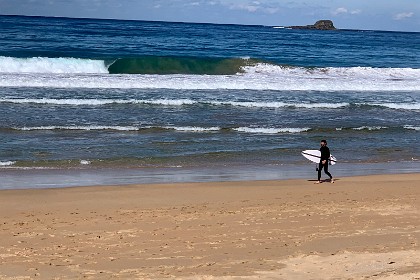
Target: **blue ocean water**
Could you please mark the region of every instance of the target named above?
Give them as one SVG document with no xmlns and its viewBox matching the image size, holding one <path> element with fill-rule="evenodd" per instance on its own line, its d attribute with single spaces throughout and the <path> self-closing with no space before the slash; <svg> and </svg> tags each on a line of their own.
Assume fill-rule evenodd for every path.
<svg viewBox="0 0 420 280">
<path fill-rule="evenodd" d="M 33 17 L 0 16 L 0 138 L 0 170 L 4 170 L 128 168 L 212 168 L 266 166 L 302 166 L 308 163 L 299 153 L 305 149 L 317 149 L 321 139 L 327 139 L 331 150 L 341 163 L 354 164 L 383 163 L 419 165 L 420 153 L 420 33 L 345 30 L 325 31 L 280 29 L 269 26 L 251 26 Z"/>
</svg>

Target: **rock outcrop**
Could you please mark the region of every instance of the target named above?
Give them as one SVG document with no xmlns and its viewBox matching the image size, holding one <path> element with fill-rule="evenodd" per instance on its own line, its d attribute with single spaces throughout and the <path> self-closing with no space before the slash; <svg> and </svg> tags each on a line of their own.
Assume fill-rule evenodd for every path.
<svg viewBox="0 0 420 280">
<path fill-rule="evenodd" d="M 314 25 L 298 26 L 290 26 L 287 28 L 297 29 L 301 29 L 320 30 L 336 30 L 332 21 L 330 20 L 318 20 Z"/>
</svg>

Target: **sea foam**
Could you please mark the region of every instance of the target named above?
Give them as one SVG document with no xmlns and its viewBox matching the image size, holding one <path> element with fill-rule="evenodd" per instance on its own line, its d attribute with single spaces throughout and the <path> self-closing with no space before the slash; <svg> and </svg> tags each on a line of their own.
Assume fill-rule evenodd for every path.
<svg viewBox="0 0 420 280">
<path fill-rule="evenodd" d="M 17 161 L 0 161 L 0 167 L 5 167 L 14 165 L 16 162 Z"/>
<path fill-rule="evenodd" d="M 249 74 L 226 76 L 190 75 L 132 75 L 86 74 L 54 74 L 32 73 L 0 73 L 0 87 L 32 87 L 55 88 L 100 88 L 105 89 L 109 88 L 122 89 L 167 89 L 190 90 L 216 90 L 220 89 L 235 90 L 313 91 L 416 91 L 420 90 L 420 83 L 416 80 L 409 80 L 401 81 L 371 78 L 373 79 L 354 77 L 350 79 L 344 76 L 340 77 L 331 77 L 327 76 L 323 79 L 317 79 L 309 75 L 303 76 L 289 74 L 286 76 L 279 75 Z"/>
<path fill-rule="evenodd" d="M 42 57 L 22 58 L 8 57 L 0 56 L 0 73 L 103 73 L 108 73 L 108 70 L 103 60 L 97 60 L 73 58 L 52 58 Z"/>
<path fill-rule="evenodd" d="M 413 130 L 420 131 L 420 126 L 409 125 L 405 125 L 404 128 L 407 129 Z"/>
<path fill-rule="evenodd" d="M 0 103 L 30 104 L 62 105 L 81 106 L 102 106 L 112 104 L 145 104 L 154 105 L 173 106 L 192 105 L 198 102 L 188 99 L 174 99 L 176 100 L 168 99 L 150 99 L 146 100 L 130 99 L 127 100 L 123 99 L 58 99 L 42 98 L 38 99 L 30 98 L 25 99 L 21 98 L 0 98 Z"/>
<path fill-rule="evenodd" d="M 13 129 L 17 130 L 26 131 L 47 130 L 81 130 L 88 131 L 93 130 L 91 131 L 98 130 L 105 130 L 126 131 L 136 131 L 140 129 L 140 127 L 132 126 L 106 126 L 94 125 L 90 125 L 88 126 L 46 126 L 24 127 L 14 127 Z"/>
<path fill-rule="evenodd" d="M 247 133 L 267 134 L 290 133 L 298 133 L 305 132 L 310 130 L 310 128 L 273 128 L 253 127 L 237 127 L 239 128 L 234 128 L 235 131 Z"/>
<path fill-rule="evenodd" d="M 190 132 L 207 132 L 218 131 L 222 128 L 218 127 L 205 127 L 187 126 L 183 127 L 169 126 L 165 126 L 164 129 L 172 129 L 177 131 Z"/>
</svg>

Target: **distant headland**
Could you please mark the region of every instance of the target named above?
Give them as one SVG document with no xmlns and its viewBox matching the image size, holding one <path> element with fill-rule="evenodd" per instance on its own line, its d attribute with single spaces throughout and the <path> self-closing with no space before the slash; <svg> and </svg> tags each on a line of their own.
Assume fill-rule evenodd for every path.
<svg viewBox="0 0 420 280">
<path fill-rule="evenodd" d="M 333 22 L 330 20 L 318 20 L 315 24 L 311 25 L 301 26 L 289 26 L 286 28 L 297 29 L 302 29 L 319 30 L 337 30 L 337 28 L 335 28 Z"/>
</svg>

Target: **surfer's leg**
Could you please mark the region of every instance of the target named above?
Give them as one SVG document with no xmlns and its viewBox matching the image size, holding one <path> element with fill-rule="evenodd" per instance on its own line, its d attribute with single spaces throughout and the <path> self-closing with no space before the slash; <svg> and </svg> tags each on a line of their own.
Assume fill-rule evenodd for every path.
<svg viewBox="0 0 420 280">
<path fill-rule="evenodd" d="M 319 163 L 318 170 L 318 182 L 320 182 L 321 178 L 321 173 L 323 166 L 323 164 L 321 163 Z"/>
<path fill-rule="evenodd" d="M 333 178 L 329 171 L 328 170 L 328 163 L 326 163 L 324 167 L 324 171 L 326 175 L 327 174 L 329 177 L 331 181 L 332 182 L 333 182 Z"/>
</svg>

